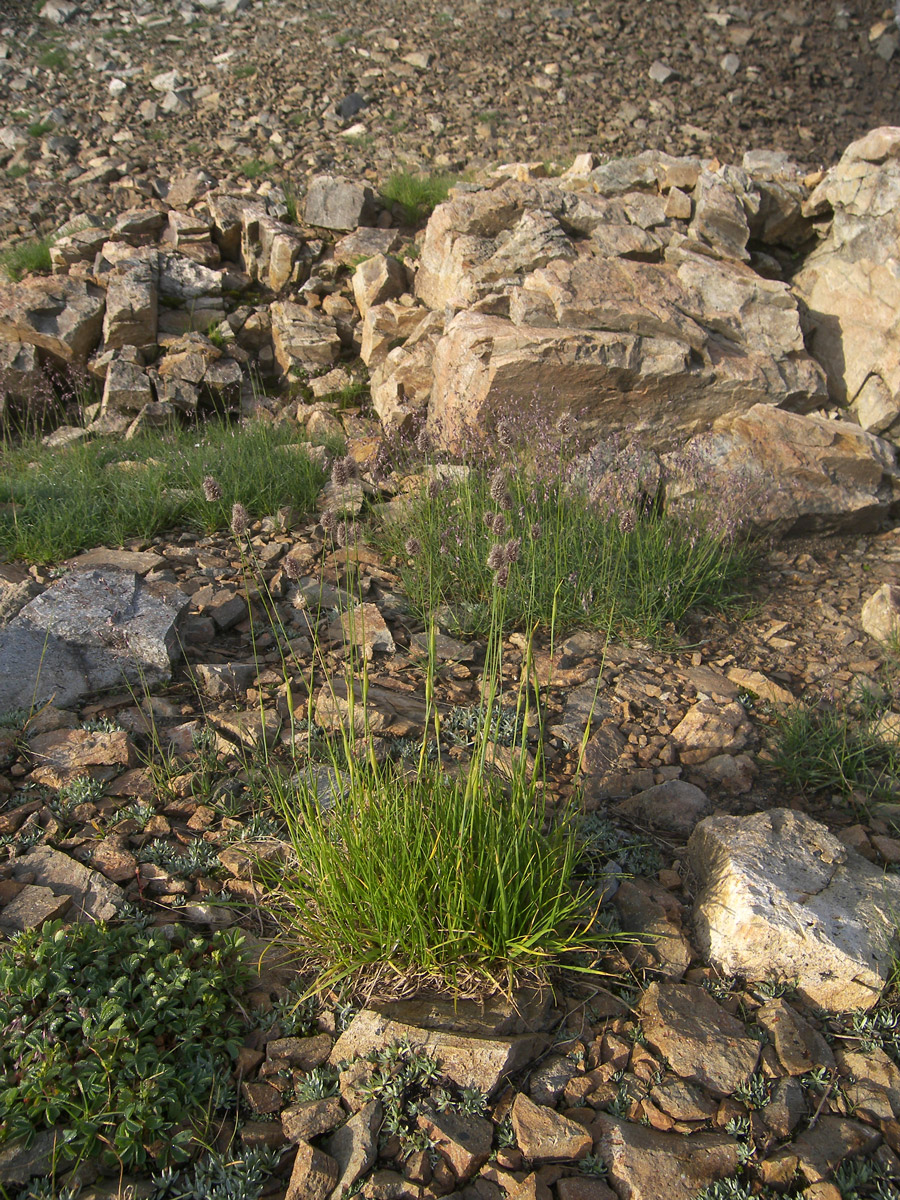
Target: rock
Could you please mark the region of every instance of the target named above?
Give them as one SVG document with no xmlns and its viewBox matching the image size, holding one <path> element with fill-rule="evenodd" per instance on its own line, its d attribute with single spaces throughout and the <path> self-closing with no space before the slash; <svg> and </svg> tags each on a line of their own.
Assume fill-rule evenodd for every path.
<svg viewBox="0 0 900 1200">
<path fill-rule="evenodd" d="M 436 1029 L 424 1029 L 394 1021 L 373 1010 L 363 1009 L 356 1015 L 348 1028 L 336 1042 L 329 1060 L 332 1064 L 377 1050 L 404 1038 L 438 1060 L 445 1075 L 459 1086 L 476 1088 L 489 1095 L 494 1092 L 502 1080 L 531 1061 L 547 1043 L 543 1034 L 529 1034 L 507 1037 L 480 1038 Z"/>
<path fill-rule="evenodd" d="M 395 258 L 378 254 L 359 264 L 352 277 L 352 283 L 354 298 L 361 317 L 365 317 L 371 307 L 382 304 L 403 294 L 407 287 L 406 272 L 402 263 Z"/>
<path fill-rule="evenodd" d="M 71 897 L 67 895 L 59 895 L 49 888 L 33 884 L 26 884 L 19 893 L 0 909 L 0 928 L 5 932 L 38 929 L 47 921 L 62 918 L 71 904 Z"/>
<path fill-rule="evenodd" d="M 823 1182 L 844 1159 L 867 1152 L 877 1146 L 881 1135 L 870 1126 L 839 1116 L 825 1115 L 820 1117 L 816 1126 L 801 1133 L 789 1147 L 790 1152 L 797 1156 L 800 1171 L 809 1183 Z"/>
<path fill-rule="evenodd" d="M 278 221 L 267 215 L 263 207 L 253 206 L 243 209 L 241 216 L 241 262 L 250 277 L 277 292 L 282 290 L 288 283 L 301 284 L 306 281 L 314 254 L 296 228 Z"/>
<path fill-rule="evenodd" d="M 695 902 L 695 932 L 700 949 L 722 974 L 742 974 L 747 980 L 795 980 L 805 1001 L 832 1010 L 868 1008 L 876 1002 L 891 971 L 891 949 L 900 895 L 900 883 L 846 847 L 824 827 L 803 814 L 785 808 L 746 817 L 708 817 L 697 826 L 688 844 L 688 856 L 701 886 Z"/>
<path fill-rule="evenodd" d="M 280 1119 L 285 1136 L 290 1142 L 304 1142 L 332 1131 L 346 1118 L 346 1112 L 338 1095 L 318 1100 L 312 1100 L 296 1104 L 282 1110 Z"/>
<path fill-rule="evenodd" d="M 652 983 L 642 997 L 638 1006 L 643 1030 L 649 1044 L 667 1059 L 672 1069 L 682 1078 L 701 1084 L 715 1095 L 728 1096 L 753 1073 L 759 1057 L 760 1043 L 746 1033 L 743 1023 L 725 1011 L 704 989 L 690 984 Z"/>
<path fill-rule="evenodd" d="M 789 705 L 795 703 L 795 698 L 789 690 L 773 682 L 761 672 L 735 668 L 728 671 L 728 678 L 744 691 L 749 692 L 760 699 L 774 704 Z"/>
<path fill-rule="evenodd" d="M 13 861 L 13 877 L 30 877 L 39 887 L 48 888 L 59 897 L 68 897 L 72 906 L 67 910 L 67 919 L 81 923 L 114 919 L 126 899 L 123 890 L 99 873 L 84 866 L 68 856 L 48 846 L 39 846 Z"/>
<path fill-rule="evenodd" d="M 439 335 L 443 328 L 443 322 L 422 307 L 406 305 L 391 300 L 368 308 L 363 318 L 360 356 L 373 373 L 386 359 L 390 351 L 403 345 L 425 322 L 429 322 L 429 328 Z M 430 394 L 430 378 L 427 383 L 425 398 Z"/>
<path fill-rule="evenodd" d="M 349 645 L 353 645 L 362 650 L 367 661 L 372 661 L 375 650 L 390 654 L 396 650 L 393 637 L 377 605 L 371 603 L 357 604 L 351 611 L 342 613 L 340 617 L 329 630 L 329 636 L 335 636 Z"/>
<path fill-rule="evenodd" d="M 24 1184 L 36 1176 L 46 1178 L 50 1176 L 54 1170 L 59 1152 L 59 1146 L 64 1130 L 57 1128 L 39 1132 L 30 1139 L 16 1139 L 5 1144 L 0 1149 L 0 1184 Z"/>
<path fill-rule="evenodd" d="M 467 1113 L 439 1112 L 427 1103 L 419 1106 L 416 1121 L 418 1126 L 430 1138 L 435 1149 L 449 1165 L 457 1182 L 464 1183 L 471 1179 L 490 1158 L 494 1130 L 491 1122 L 482 1117 Z"/>
<path fill-rule="evenodd" d="M 87 774 L 97 777 L 116 775 L 119 767 L 135 767 L 138 762 L 138 755 L 128 734 L 123 731 L 91 731 L 78 728 L 70 730 L 57 730 L 29 738 L 28 748 L 34 763 L 32 778 L 43 785 L 59 788 L 77 777 Z M 114 769 L 106 772 L 90 770 L 97 767 Z"/>
<path fill-rule="evenodd" d="M 821 1067 L 832 1069 L 835 1064 L 834 1054 L 822 1034 L 812 1027 L 796 1010 L 783 1000 L 775 999 L 756 1009 L 756 1023 L 770 1035 L 782 1067 L 791 1076 L 801 1075 Z"/>
<path fill-rule="evenodd" d="M 697 701 L 683 719 L 672 731 L 672 739 L 678 750 L 681 761 L 686 764 L 700 764 L 722 753 L 735 754 L 744 748 L 753 735 L 753 728 L 741 704 L 735 701 L 724 705 L 709 701 Z"/>
<path fill-rule="evenodd" d="M 830 233 L 805 260 L 793 281 L 794 290 L 807 307 L 813 327 L 810 350 L 826 370 L 830 396 L 840 404 L 854 406 L 864 427 L 878 434 L 892 427 L 900 414 L 900 369 L 894 349 L 900 306 L 900 285 L 894 268 L 900 223 L 897 213 L 900 196 L 900 170 L 898 129 L 883 127 L 852 143 L 810 196 L 805 210 L 811 213 L 832 209 L 833 216 Z"/>
<path fill-rule="evenodd" d="M 341 344 L 334 319 L 307 307 L 288 301 L 276 301 L 270 307 L 272 338 L 275 357 L 285 375 L 316 371 L 323 367 L 330 367 L 339 359 Z"/>
<path fill-rule="evenodd" d="M 843 1078 L 842 1085 L 849 1106 L 854 1115 L 875 1124 L 881 1121 L 894 1119 L 900 1112 L 900 1070 L 880 1046 L 865 1050 L 844 1050 L 839 1046 L 835 1053 L 837 1064 Z"/>
<path fill-rule="evenodd" d="M 5 415 L 6 401 L 11 400 L 22 402 L 31 398 L 43 378 L 34 345 L 4 338 L 0 343 L 0 418 Z"/>
<path fill-rule="evenodd" d="M 609 1181 L 619 1196 L 634 1200 L 692 1200 L 709 1185 L 736 1172 L 738 1164 L 738 1143 L 732 1138 L 718 1133 L 698 1133 L 687 1137 L 672 1133 L 663 1133 L 601 1114 L 592 1127 L 596 1151 L 607 1165 Z"/>
<path fill-rule="evenodd" d="M 864 602 L 862 609 L 860 623 L 863 630 L 875 640 L 887 644 L 895 642 L 900 634 L 900 587 L 886 582 Z"/>
<path fill-rule="evenodd" d="M 18 284 L 0 284 L 0 338 L 37 346 L 66 363 L 84 363 L 99 341 L 102 328 L 105 301 L 102 291 L 91 284 L 67 277 L 55 277 L 48 279 L 30 278 Z"/>
<path fill-rule="evenodd" d="M 290 1037 L 274 1039 L 266 1043 L 266 1055 L 268 1059 L 285 1059 L 294 1067 L 301 1071 L 308 1072 L 323 1064 L 328 1059 L 333 1043 L 332 1038 L 327 1034 L 321 1034 L 304 1037 Z"/>
<path fill-rule="evenodd" d="M 158 302 L 157 284 L 159 267 L 157 252 L 153 251 L 138 258 L 129 259 L 113 268 L 108 277 L 103 332 L 104 348 L 111 349 L 132 346 L 148 351 L 155 350 L 157 338 Z"/>
<path fill-rule="evenodd" d="M 287 1190 L 284 1200 L 326 1200 L 337 1184 L 340 1173 L 339 1164 L 332 1156 L 302 1141 L 298 1146 L 297 1152 Z"/>
<path fill-rule="evenodd" d="M 623 952 L 635 968 L 660 974 L 668 979 L 681 980 L 695 954 L 681 927 L 680 915 L 681 907 L 665 889 L 647 880 L 636 878 L 622 880 L 615 894 L 614 901 L 623 929 L 640 935 L 636 943 L 623 947 Z"/>
<path fill-rule="evenodd" d="M 615 812 L 652 829 L 682 837 L 688 837 L 700 819 L 708 813 L 711 807 L 709 799 L 701 789 L 681 780 L 669 780 L 619 802 L 615 807 Z"/>
<path fill-rule="evenodd" d="M 893 447 L 849 422 L 806 416 L 759 404 L 742 414 L 714 422 L 712 430 L 691 439 L 686 448 L 696 480 L 693 484 L 671 459 L 675 476 L 666 489 L 671 499 L 708 493 L 715 480 L 717 494 L 742 492 L 753 496 L 752 523 L 758 530 L 785 536 L 813 532 L 865 532 L 877 529 L 884 520 L 897 511 L 900 494 L 900 479 Z"/>
<path fill-rule="evenodd" d="M 52 696 L 58 706 L 69 705 L 94 692 L 121 685 L 123 678 L 142 686 L 168 679 L 174 659 L 181 653 L 176 624 L 189 605 L 189 598 L 172 584 L 147 582 L 135 573 L 110 569 L 75 572 L 56 582 L 24 607 L 0 634 L 0 656 L 17 663 L 17 674 L 0 677 L 0 708 L 30 707 L 35 703 Z"/>
<path fill-rule="evenodd" d="M 362 687 L 358 682 L 353 685 L 353 701 L 351 706 L 346 680 L 334 679 L 323 684 L 315 697 L 315 721 L 325 729 L 336 733 L 348 726 L 352 706 L 354 730 L 358 733 L 388 733 L 394 736 L 416 736 L 422 731 L 425 717 L 425 701 L 414 694 L 386 688 L 373 684 L 367 687 L 364 705 Z"/>
<path fill-rule="evenodd" d="M 115 358 L 109 364 L 104 382 L 100 413 L 101 417 L 111 413 L 123 413 L 132 414 L 140 412 L 153 401 L 153 394 L 148 375 L 140 364 L 121 358 Z"/>
<path fill-rule="evenodd" d="M 339 1129 L 328 1137 L 323 1144 L 324 1152 L 338 1163 L 338 1181 L 335 1187 L 336 1196 L 340 1196 L 355 1183 L 373 1164 L 377 1155 L 378 1137 L 383 1115 L 382 1104 L 373 1099 L 357 1112 Z"/>
<path fill-rule="evenodd" d="M 511 1117 L 517 1145 L 527 1160 L 538 1163 L 576 1161 L 590 1152 L 592 1145 L 592 1135 L 581 1125 L 542 1105 L 536 1104 L 523 1093 L 518 1093 L 511 1109 Z"/>
<path fill-rule="evenodd" d="M 436 314 L 431 314 L 419 323 L 400 344 L 389 350 L 371 375 L 370 390 L 373 406 L 385 429 L 396 432 L 410 429 L 425 414 L 432 391 L 434 353 L 443 329 L 443 318 Z M 376 349 L 371 356 L 373 361 L 377 361 L 381 354 Z"/>
<path fill-rule="evenodd" d="M 370 188 L 353 182 L 341 176 L 320 175 L 313 177 L 308 187 L 303 218 L 308 225 L 340 231 L 351 231 L 360 226 L 373 224 L 375 212 L 374 195 Z"/>
</svg>

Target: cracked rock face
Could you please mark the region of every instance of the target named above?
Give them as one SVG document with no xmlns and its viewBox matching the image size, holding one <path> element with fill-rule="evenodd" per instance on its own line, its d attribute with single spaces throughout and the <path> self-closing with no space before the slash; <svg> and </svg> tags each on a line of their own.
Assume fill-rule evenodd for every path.
<svg viewBox="0 0 900 1200">
<path fill-rule="evenodd" d="M 799 994 L 808 1002 L 830 1010 L 867 1009 L 877 1001 L 890 971 L 897 912 L 900 908 L 900 882 L 856 854 L 810 817 L 784 808 L 742 817 L 709 817 L 697 826 L 688 844 L 688 856 L 701 884 L 694 912 L 697 942 L 708 961 L 724 974 L 739 974 L 750 980 L 796 980 Z"/>
</svg>

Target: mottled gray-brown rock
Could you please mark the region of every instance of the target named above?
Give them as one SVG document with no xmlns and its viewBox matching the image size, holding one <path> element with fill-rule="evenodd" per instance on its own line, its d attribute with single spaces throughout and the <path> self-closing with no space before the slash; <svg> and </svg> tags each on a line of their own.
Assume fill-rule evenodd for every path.
<svg viewBox="0 0 900 1200">
<path fill-rule="evenodd" d="M 669 780 L 621 801 L 615 807 L 616 812 L 650 828 L 683 837 L 688 837 L 700 819 L 708 813 L 711 807 L 709 799 L 701 789 L 682 780 Z"/>
<path fill-rule="evenodd" d="M 590 1152 L 593 1138 L 584 1126 L 565 1117 L 551 1108 L 536 1103 L 523 1093 L 518 1093 L 511 1109 L 511 1118 L 517 1144 L 526 1159 L 536 1163 L 576 1161 Z"/>
<path fill-rule="evenodd" d="M 118 768 L 137 766 L 138 759 L 135 747 L 129 735 L 124 730 L 104 731 L 91 731 L 79 728 L 69 730 L 63 729 L 45 733 L 29 738 L 28 746 L 33 762 L 32 778 L 39 783 L 58 788 L 75 778 L 87 774 L 98 778 L 111 777 L 118 773 Z"/>
<path fill-rule="evenodd" d="M 18 284 L 0 284 L 0 335 L 3 339 L 25 343 L 41 348 L 65 363 L 83 363 L 99 342 L 102 328 L 105 300 L 102 290 L 86 282 L 65 276 L 46 279 L 31 278 Z"/>
<path fill-rule="evenodd" d="M 896 271 L 897 241 L 900 230 L 900 128 L 882 127 L 853 142 L 808 199 L 807 213 L 834 213 L 829 234 L 809 256 L 793 279 L 794 290 L 806 305 L 813 325 L 811 351 L 826 369 L 830 394 L 841 404 L 852 405 L 863 428 L 880 434 L 894 427 L 900 414 L 900 366 L 896 352 L 900 306 L 900 283 Z"/>
<path fill-rule="evenodd" d="M 638 1007 L 644 1033 L 650 1045 L 667 1058 L 673 1070 L 684 1079 L 701 1084 L 715 1095 L 728 1096 L 754 1072 L 760 1053 L 760 1043 L 748 1035 L 742 1022 L 727 1012 L 703 989 L 694 985 L 653 982 L 643 995 Z"/>
<path fill-rule="evenodd" d="M 739 974 L 750 980 L 797 980 L 800 995 L 809 1002 L 833 1010 L 871 1007 L 877 1000 L 891 970 L 892 947 L 900 901 L 900 882 L 856 854 L 810 817 L 784 808 L 742 817 L 708 817 L 697 826 L 688 844 L 688 857 L 700 883 L 694 910 L 696 941 L 707 958 L 723 975 Z"/>
<path fill-rule="evenodd" d="M 377 254 L 361 263 L 357 267 L 352 278 L 353 295 L 360 315 L 364 318 L 371 307 L 382 304 L 403 294 L 407 287 L 406 269 L 397 258 Z"/>
<path fill-rule="evenodd" d="M 350 1118 L 346 1123 L 327 1138 L 323 1144 L 324 1152 L 337 1162 L 338 1177 L 334 1195 L 339 1196 L 353 1185 L 373 1164 L 377 1155 L 379 1133 L 383 1116 L 383 1109 L 379 1100 L 371 1100 Z"/>
<path fill-rule="evenodd" d="M 334 1046 L 330 1059 L 333 1064 L 379 1049 L 404 1038 L 433 1056 L 440 1063 L 443 1074 L 462 1087 L 474 1087 L 488 1094 L 492 1093 L 502 1080 L 531 1061 L 546 1046 L 546 1037 L 541 1034 L 529 1034 L 507 1037 L 480 1038 L 438 1029 L 424 1029 L 390 1020 L 378 1012 L 365 1009 L 358 1013 Z"/>
<path fill-rule="evenodd" d="M 732 1138 L 718 1133 L 698 1133 L 687 1137 L 677 1134 L 661 1132 L 600 1114 L 591 1128 L 595 1139 L 595 1150 L 607 1164 L 609 1181 L 622 1200 L 692 1200 L 710 1184 L 734 1173 L 738 1164 L 738 1143 Z"/>
<path fill-rule="evenodd" d="M 335 363 L 340 355 L 341 343 L 334 319 L 325 314 L 291 301 L 276 301 L 270 308 L 272 338 L 275 357 L 285 375 L 301 372 L 312 372 Z"/>
<path fill-rule="evenodd" d="M 419 1105 L 416 1121 L 418 1125 L 430 1138 L 435 1149 L 449 1165 L 458 1183 L 463 1183 L 472 1178 L 490 1157 L 494 1130 L 491 1122 L 474 1114 L 456 1113 L 451 1111 L 439 1112 L 429 1104 Z"/>
<path fill-rule="evenodd" d="M 0 708 L 31 707 L 34 702 L 51 697 L 63 707 L 102 689 L 121 685 L 123 678 L 143 684 L 167 680 L 172 662 L 180 653 L 176 623 L 189 604 L 189 598 L 170 583 L 148 583 L 135 573 L 110 569 L 74 572 L 56 582 L 24 607 L 0 634 L 0 658 L 16 663 L 17 669 L 0 677 Z"/>
<path fill-rule="evenodd" d="M 860 625 L 869 636 L 882 643 L 888 643 L 900 635 L 900 586 L 885 583 L 865 601 L 862 608 Z"/>
<path fill-rule="evenodd" d="M 37 885 L 51 889 L 56 895 L 69 897 L 72 902 L 67 917 L 80 923 L 113 919 L 125 901 L 125 894 L 119 886 L 111 882 L 98 872 L 84 866 L 67 855 L 48 846 L 40 846 L 34 848 L 25 855 L 14 860 L 13 876 L 32 876 Z"/>
<path fill-rule="evenodd" d="M 280 1117 L 284 1133 L 288 1140 L 293 1142 L 306 1141 L 332 1131 L 346 1118 L 346 1111 L 343 1107 L 339 1095 L 298 1103 L 282 1110 Z"/>
<path fill-rule="evenodd" d="M 310 180 L 305 203 L 304 218 L 308 225 L 340 231 L 351 231 L 360 226 L 372 224 L 375 213 L 374 194 L 369 187 L 351 181 L 341 176 L 319 175 Z"/>
<path fill-rule="evenodd" d="M 137 257 L 118 264 L 108 275 L 106 307 L 103 323 L 104 348 L 111 349 L 133 346 L 149 351 L 155 350 L 157 337 L 159 256 L 155 251 L 147 250 Z"/>
<path fill-rule="evenodd" d="M 874 530 L 897 509 L 900 498 L 900 478 L 892 445 L 848 422 L 789 412 L 761 403 L 745 412 L 714 422 L 711 432 L 699 434 L 688 443 L 687 451 L 695 477 L 692 483 L 672 461 L 674 477 L 666 489 L 670 497 L 693 496 L 714 486 L 719 494 L 744 494 L 752 497 L 752 522 L 758 529 L 787 536 L 810 532 L 864 532 Z"/>
<path fill-rule="evenodd" d="M 332 1156 L 304 1142 L 300 1142 L 298 1148 L 286 1194 L 284 1200 L 325 1200 L 332 1192 L 337 1184 L 340 1173 L 339 1164 Z"/>
<path fill-rule="evenodd" d="M 26 884 L 19 893 L 0 909 L 0 928 L 7 932 L 14 931 L 25 931 L 39 928 L 47 921 L 63 917 L 71 903 L 71 896 L 57 893 L 50 888 L 34 884 Z"/>
<path fill-rule="evenodd" d="M 772 1037 L 776 1053 L 785 1071 L 792 1076 L 801 1075 L 821 1067 L 831 1069 L 835 1066 L 834 1054 L 824 1037 L 790 1005 L 782 999 L 774 999 L 756 1010 L 756 1022 Z"/>
<path fill-rule="evenodd" d="M 880 1142 L 881 1136 L 878 1130 L 848 1118 L 823 1114 L 813 1128 L 803 1131 L 785 1151 L 796 1154 L 800 1171 L 809 1183 L 816 1183 L 827 1179 L 838 1165 L 845 1159 L 872 1149 Z"/>
</svg>

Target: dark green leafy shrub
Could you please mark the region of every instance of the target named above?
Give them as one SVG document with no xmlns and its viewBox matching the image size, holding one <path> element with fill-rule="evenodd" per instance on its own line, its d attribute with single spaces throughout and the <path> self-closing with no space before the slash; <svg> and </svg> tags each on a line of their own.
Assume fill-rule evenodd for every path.
<svg viewBox="0 0 900 1200">
<path fill-rule="evenodd" d="M 178 927 L 169 932 L 96 924 L 67 926 L 54 922 L 19 936 L 0 953 L 0 1108 L 6 1120 L 0 1128 L 0 1143 L 53 1128 L 61 1129 L 60 1162 L 95 1157 L 133 1170 L 152 1157 L 160 1161 L 184 1159 L 193 1131 L 219 1104 L 241 1041 L 241 1025 L 232 996 L 250 977 L 241 955 L 241 935 L 221 932 L 206 940 Z"/>
</svg>

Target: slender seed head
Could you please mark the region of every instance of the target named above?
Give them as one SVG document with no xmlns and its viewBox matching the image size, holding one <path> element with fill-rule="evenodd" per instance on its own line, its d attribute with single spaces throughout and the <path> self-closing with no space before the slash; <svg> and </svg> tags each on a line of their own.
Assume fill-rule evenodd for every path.
<svg viewBox="0 0 900 1200">
<path fill-rule="evenodd" d="M 231 516 L 231 529 L 235 536 L 239 537 L 246 533 L 249 526 L 250 520 L 249 514 L 247 510 L 240 502 L 233 504 Z"/>
</svg>

